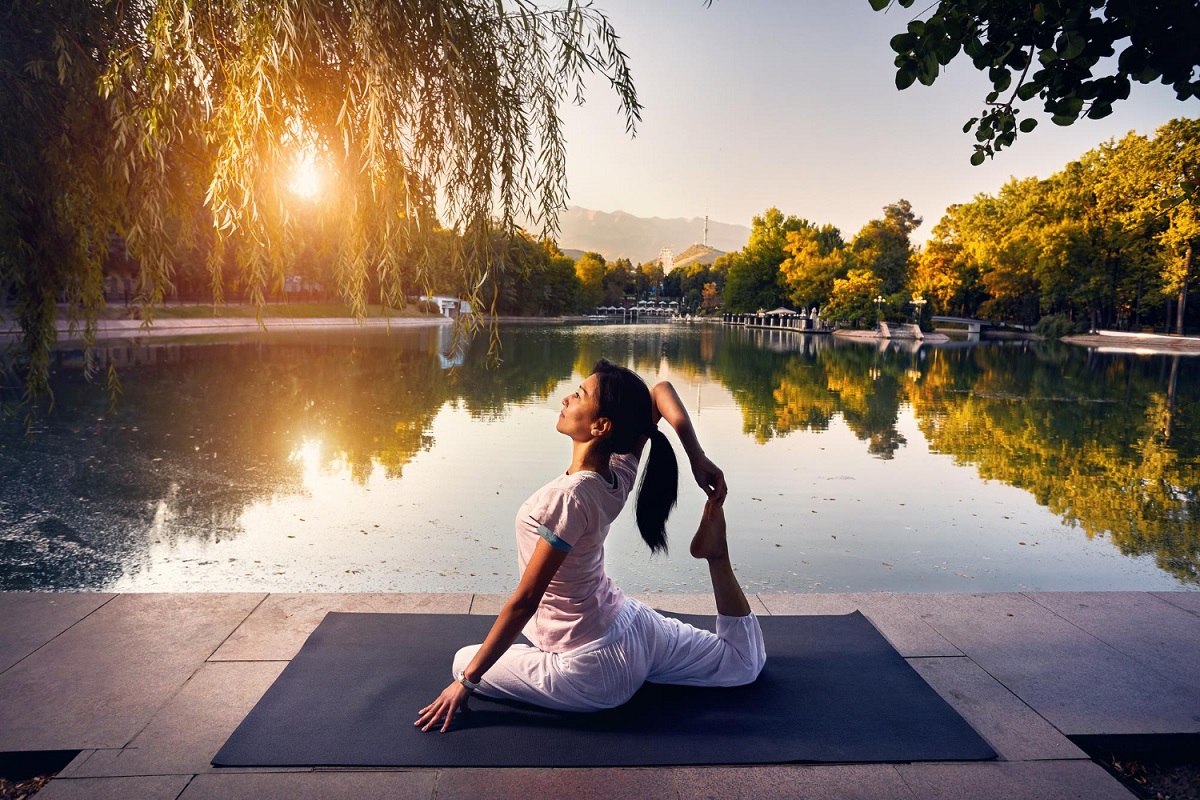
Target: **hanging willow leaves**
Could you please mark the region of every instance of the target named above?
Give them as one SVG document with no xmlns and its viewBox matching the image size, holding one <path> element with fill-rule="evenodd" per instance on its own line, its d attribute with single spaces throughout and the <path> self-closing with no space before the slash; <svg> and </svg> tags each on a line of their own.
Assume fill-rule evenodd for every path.
<svg viewBox="0 0 1200 800">
<path fill-rule="evenodd" d="M 494 244 L 493 230 L 511 233 L 521 224 L 553 233 L 566 199 L 564 139 L 558 112 L 565 102 L 582 102 L 585 76 L 603 75 L 619 99 L 627 131 L 632 134 L 641 112 L 624 53 L 609 20 L 587 2 L 546 9 L 526 0 L 359 0 L 203 0 L 14 0 L 0 18 L 0 289 L 14 305 L 22 337 L 15 356 L 26 401 L 44 394 L 60 302 L 91 344 L 103 298 L 103 263 L 111 241 L 122 241 L 140 266 L 138 299 L 146 319 L 170 291 L 181 251 L 205 251 L 217 302 L 232 272 L 236 289 L 261 307 L 296 251 L 296 199 L 288 187 L 296 163 L 307 158 L 327 176 L 320 225 L 338 243 L 335 270 L 340 293 L 356 314 L 365 312 L 367 285 L 378 285 L 384 306 L 402 306 L 407 293 L 426 287 L 435 255 L 430 240 L 438 229 L 457 230 L 448 257 L 477 308 L 489 306 L 477 296 L 489 277 L 505 269 L 504 249 Z"/>
</svg>

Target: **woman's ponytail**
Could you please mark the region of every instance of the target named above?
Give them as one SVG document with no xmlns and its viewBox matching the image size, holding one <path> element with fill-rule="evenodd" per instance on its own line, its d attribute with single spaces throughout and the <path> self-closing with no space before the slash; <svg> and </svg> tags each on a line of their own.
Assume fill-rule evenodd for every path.
<svg viewBox="0 0 1200 800">
<path fill-rule="evenodd" d="M 678 466 L 675 453 L 667 437 L 654 427 L 649 436 L 650 450 L 638 489 L 636 503 L 636 519 L 640 534 L 653 553 L 667 551 L 666 521 L 677 501 L 678 483 Z"/>
<path fill-rule="evenodd" d="M 599 383 L 599 416 L 608 418 L 613 426 L 607 444 L 613 454 L 630 454 L 640 445 L 643 436 L 649 436 L 650 450 L 637 491 L 636 520 L 641 536 L 653 552 L 667 551 L 666 521 L 677 500 L 678 484 L 678 463 L 669 439 L 653 424 L 653 398 L 645 382 L 631 371 L 601 358 L 592 370 Z"/>
</svg>

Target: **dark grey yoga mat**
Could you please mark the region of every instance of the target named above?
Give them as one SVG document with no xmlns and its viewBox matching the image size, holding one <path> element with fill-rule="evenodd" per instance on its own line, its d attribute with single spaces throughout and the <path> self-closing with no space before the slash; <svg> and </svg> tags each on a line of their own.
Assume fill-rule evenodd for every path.
<svg viewBox="0 0 1200 800">
<path fill-rule="evenodd" d="M 821 762 L 890 762 L 992 759 L 996 754 L 946 702 L 914 671 L 860 612 L 842 616 L 770 616 L 761 618 L 769 661 L 755 684 L 736 688 L 699 688 L 645 685 L 625 707 L 596 713 L 560 713 L 472 696 L 469 710 L 449 734 L 422 733 L 412 726 L 418 712 L 450 682 L 450 661 L 458 647 L 482 641 L 493 620 L 484 616 L 330 613 L 212 761 L 216 766 L 607 766 Z M 712 630 L 713 618 L 678 615 L 685 622 Z"/>
</svg>

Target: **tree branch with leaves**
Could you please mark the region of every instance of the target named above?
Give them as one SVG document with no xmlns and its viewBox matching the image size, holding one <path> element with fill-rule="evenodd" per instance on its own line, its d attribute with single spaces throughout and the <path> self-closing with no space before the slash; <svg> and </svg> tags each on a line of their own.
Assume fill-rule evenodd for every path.
<svg viewBox="0 0 1200 800">
<path fill-rule="evenodd" d="M 977 70 L 986 71 L 993 90 L 986 95 L 984 111 L 964 124 L 964 132 L 975 131 L 976 142 L 970 161 L 976 166 L 1036 127 L 1037 120 L 1029 116 L 1018 123 L 1019 103 L 1039 98 L 1054 124 L 1067 126 L 1082 118 L 1099 119 L 1110 115 L 1115 104 L 1129 97 L 1132 84 L 1159 81 L 1172 87 L 1181 102 L 1200 95 L 1200 5 L 1196 0 L 1159 0 L 1150 3 L 1131 0 L 938 0 L 928 16 L 908 22 L 905 30 L 890 40 L 896 54 L 896 87 L 902 91 L 917 83 L 932 85 L 945 67 L 961 53 L 967 56 Z M 912 8 L 917 0 L 868 0 L 874 11 Z"/>
</svg>

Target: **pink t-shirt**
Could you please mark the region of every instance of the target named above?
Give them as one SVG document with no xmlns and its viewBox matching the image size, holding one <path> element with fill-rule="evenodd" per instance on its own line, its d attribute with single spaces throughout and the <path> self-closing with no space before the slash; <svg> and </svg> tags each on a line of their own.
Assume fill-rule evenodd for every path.
<svg viewBox="0 0 1200 800">
<path fill-rule="evenodd" d="M 639 454 L 611 456 L 612 484 L 596 472 L 587 471 L 565 474 L 551 481 L 536 492 L 520 507 L 515 520 L 519 568 L 522 576 L 539 540 L 545 540 L 557 549 L 567 551 L 568 555 L 549 584 L 534 616 L 522 631 L 537 648 L 549 652 L 564 652 L 599 638 L 615 620 L 624 602 L 624 595 L 606 574 L 604 567 L 604 542 L 613 519 L 620 513 L 633 487 L 639 461 Z"/>
</svg>

